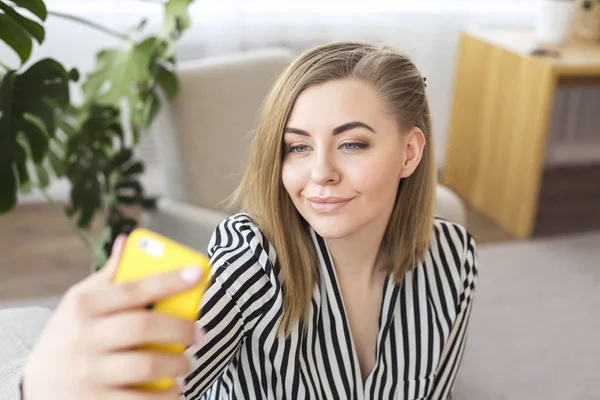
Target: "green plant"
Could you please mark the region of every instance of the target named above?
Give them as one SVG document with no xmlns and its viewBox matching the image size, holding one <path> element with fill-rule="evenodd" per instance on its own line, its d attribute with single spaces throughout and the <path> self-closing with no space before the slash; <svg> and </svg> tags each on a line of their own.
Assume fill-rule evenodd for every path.
<svg viewBox="0 0 600 400">
<path fill-rule="evenodd" d="M 19 193 L 37 189 L 63 213 L 75 230 L 93 252 L 95 269 L 103 264 L 116 237 L 122 232 L 129 233 L 138 223 L 126 214 L 123 206 L 130 205 L 151 209 L 155 207 L 155 199 L 146 196 L 139 178 L 144 169 L 143 162 L 135 159 L 133 149 L 152 122 L 160 108 L 159 91 L 163 91 L 168 99 L 173 99 L 179 90 L 175 67 L 174 43 L 189 26 L 188 6 L 194 0 L 169 0 L 159 4 L 164 7 L 164 20 L 160 33 L 137 39 L 146 21 L 141 22 L 126 35 L 76 16 L 47 11 L 44 0 L 0 0 L 0 40 L 13 49 L 20 59 L 20 65 L 14 69 L 0 63 L 0 214 L 8 212 L 15 207 Z M 79 81 L 79 72 L 75 69 L 68 70 L 58 61 L 50 58 L 42 59 L 25 69 L 24 65 L 30 58 L 34 41 L 42 45 L 45 37 L 44 22 L 49 15 L 73 20 L 123 39 L 123 48 L 103 50 L 97 53 L 95 69 L 82 81 L 83 104 L 71 104 L 68 82 Z M 47 190 L 51 177 L 66 177 L 71 183 L 70 203 L 65 206 L 49 196 Z M 101 234 L 94 239 L 88 228 L 98 213 L 102 215 L 104 225 Z M 125 133 L 128 129 L 133 133 L 133 146 L 126 146 Z M 123 112 L 123 99 L 128 112 Z"/>
</svg>

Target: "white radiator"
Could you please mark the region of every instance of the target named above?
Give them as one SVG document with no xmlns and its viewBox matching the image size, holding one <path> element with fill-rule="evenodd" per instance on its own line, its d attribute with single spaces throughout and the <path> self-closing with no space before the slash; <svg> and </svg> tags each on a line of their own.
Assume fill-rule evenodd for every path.
<svg viewBox="0 0 600 400">
<path fill-rule="evenodd" d="M 551 125 L 549 130 L 546 157 L 545 162 L 547 166 L 557 166 L 580 165 L 596 163 L 600 163 L 600 87 L 563 87 L 558 89 L 556 93 Z"/>
</svg>

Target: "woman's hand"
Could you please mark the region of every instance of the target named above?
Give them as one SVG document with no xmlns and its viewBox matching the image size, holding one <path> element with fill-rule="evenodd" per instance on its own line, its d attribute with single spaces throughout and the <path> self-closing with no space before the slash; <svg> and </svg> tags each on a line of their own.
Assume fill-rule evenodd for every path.
<svg viewBox="0 0 600 400">
<path fill-rule="evenodd" d="M 151 277 L 139 281 L 115 284 L 113 280 L 126 238 L 122 236 L 116 240 L 111 257 L 103 269 L 70 288 L 61 301 L 32 351 L 24 370 L 23 381 L 23 400 L 62 400 L 66 399 L 123 400 L 144 400 L 175 399 L 181 394 L 178 384 L 163 392 L 148 392 L 135 389 L 130 386 L 164 377 L 184 377 L 189 373 L 190 365 L 187 355 L 135 349 L 141 345 L 155 343 L 181 343 L 187 346 L 202 340 L 203 333 L 195 328 L 194 323 L 146 310 L 146 306 L 166 297 L 186 290 L 194 286 L 201 280 L 201 268 L 191 267 L 178 271 Z"/>
</svg>

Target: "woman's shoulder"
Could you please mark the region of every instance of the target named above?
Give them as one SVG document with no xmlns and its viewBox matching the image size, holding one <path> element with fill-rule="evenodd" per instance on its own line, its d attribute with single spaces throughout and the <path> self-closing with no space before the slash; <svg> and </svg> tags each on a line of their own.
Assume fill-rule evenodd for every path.
<svg viewBox="0 0 600 400">
<path fill-rule="evenodd" d="M 213 292 L 227 293 L 226 299 L 230 299 L 242 316 L 246 330 L 251 328 L 278 297 L 280 290 L 280 284 L 274 271 L 275 255 L 273 248 L 257 225 L 248 214 L 240 213 L 228 217 L 219 223 L 215 229 L 208 246 L 208 254 L 210 258 L 212 283 L 223 290 L 213 290 Z M 209 302 L 221 301 L 222 297 L 205 300 Z"/>
<path fill-rule="evenodd" d="M 277 257 L 273 247 L 259 227 L 253 220 L 249 214 L 239 213 L 230 216 L 221 221 L 215 229 L 208 246 L 208 253 L 214 274 L 218 275 L 226 271 L 226 275 L 240 275 L 251 272 L 265 274 L 269 280 L 273 280 L 273 266 Z"/>
<path fill-rule="evenodd" d="M 459 224 L 435 215 L 434 219 L 433 230 L 430 245 L 430 262 L 437 265 L 442 264 L 443 267 L 454 276 L 460 276 L 466 274 L 464 269 L 474 262 L 476 248 L 476 244 L 474 239 L 470 232 L 463 226 Z"/>
<path fill-rule="evenodd" d="M 431 285 L 447 295 L 452 295 L 456 302 L 457 310 L 464 305 L 464 301 L 469 301 L 474 291 L 478 273 L 477 259 L 475 241 L 470 232 L 463 226 L 435 215 L 429 251 L 425 255 L 423 265 L 427 273 L 426 278 Z"/>
<path fill-rule="evenodd" d="M 440 217 L 436 215 L 435 219 L 429 252 L 425 255 L 424 266 L 427 271 L 427 279 L 444 297 L 451 296 L 455 299 L 455 314 L 468 306 L 473 296 L 478 275 L 478 266 L 475 241 L 470 232 L 463 226 Z"/>
<path fill-rule="evenodd" d="M 236 249 L 249 246 L 251 240 L 258 235 L 261 239 L 266 240 L 263 235 L 258 226 L 252 219 L 249 214 L 243 213 L 239 213 L 230 216 L 222 220 L 217 226 L 214 231 L 208 246 L 209 255 L 222 248 L 231 248 Z"/>
<path fill-rule="evenodd" d="M 434 218 L 432 238 L 432 247 L 440 248 L 441 245 L 452 248 L 458 251 L 467 249 L 471 241 L 474 245 L 474 239 L 470 232 L 462 225 L 448 220 L 437 215 Z"/>
<path fill-rule="evenodd" d="M 243 242 L 247 244 L 255 238 L 261 242 L 269 243 L 268 241 L 256 222 L 252 218 L 248 213 L 237 213 L 222 220 L 215 229 L 208 248 L 209 252 L 214 247 L 242 245 Z M 245 239 L 241 241 L 235 239 L 241 239 Z"/>
</svg>

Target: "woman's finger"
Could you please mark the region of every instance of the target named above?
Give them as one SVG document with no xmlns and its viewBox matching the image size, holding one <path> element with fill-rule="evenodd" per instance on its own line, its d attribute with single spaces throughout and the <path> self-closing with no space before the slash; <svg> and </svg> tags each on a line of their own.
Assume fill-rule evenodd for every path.
<svg viewBox="0 0 600 400">
<path fill-rule="evenodd" d="M 80 283 L 80 286 L 94 286 L 100 283 L 109 283 L 113 281 L 127 240 L 127 235 L 121 233 L 116 239 L 113 245 L 110 256 L 103 268 L 96 272 Z"/>
<path fill-rule="evenodd" d="M 178 376 L 189 374 L 191 366 L 189 358 L 186 354 L 177 354 L 159 351 L 141 350 L 124 352 L 108 353 L 96 357 L 88 372 L 95 383 L 106 386 L 128 386 L 146 383 L 162 378 L 174 378 Z"/>
<path fill-rule="evenodd" d="M 111 254 L 105 266 L 99 271 L 103 279 L 108 282 L 112 282 L 116 274 L 121 256 L 124 249 L 127 241 L 127 236 L 121 233 L 116 239 L 112 249 Z"/>
<path fill-rule="evenodd" d="M 144 279 L 114 284 L 107 286 L 99 285 L 88 292 L 85 296 L 90 296 L 85 301 L 86 305 L 91 308 L 90 313 L 102 315 L 143 308 L 160 300 L 196 287 L 203 277 L 203 270 L 196 266 L 190 266 L 166 273 L 157 274 Z"/>
<path fill-rule="evenodd" d="M 196 333 L 196 328 L 194 322 L 154 312 L 138 310 L 115 314 L 104 317 L 98 320 L 91 332 L 92 337 L 90 339 L 95 349 L 103 351 L 113 351 L 127 349 L 147 344 L 164 343 L 176 343 L 188 346 L 196 342 L 200 338 L 201 332 Z"/>
<path fill-rule="evenodd" d="M 127 235 L 121 234 L 115 240 L 110 258 L 102 269 L 70 287 L 61 301 L 61 304 L 68 303 L 71 309 L 69 313 L 73 313 L 73 307 L 81 316 L 88 317 L 93 316 L 95 309 L 104 301 L 102 298 L 104 292 L 108 286 L 112 285 L 113 278 L 115 274 L 127 239 Z"/>
</svg>

